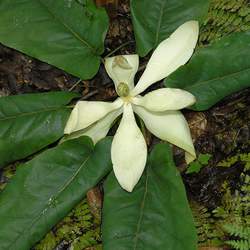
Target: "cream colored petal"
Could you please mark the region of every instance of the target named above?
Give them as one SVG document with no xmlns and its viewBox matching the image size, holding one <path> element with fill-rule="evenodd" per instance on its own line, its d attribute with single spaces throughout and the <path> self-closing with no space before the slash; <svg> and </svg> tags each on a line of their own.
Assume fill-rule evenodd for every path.
<svg viewBox="0 0 250 250">
<path fill-rule="evenodd" d="M 114 172 L 117 179 L 120 184 L 126 191 L 131 192 L 139 180 L 142 174 L 146 164 L 147 154 L 147 148 L 145 140 L 141 132 L 136 123 L 131 104 L 125 104 L 124 109 L 123 116 L 121 122 L 113 140 L 111 150 L 111 155 L 113 166 Z"/>
<path fill-rule="evenodd" d="M 142 106 L 151 111 L 160 112 L 170 110 L 179 110 L 192 105 L 195 103 L 195 97 L 190 93 L 186 91 L 180 89 L 170 88 L 163 88 L 150 92 L 142 97 L 134 97 L 132 100 L 133 103 L 137 105 Z"/>
<path fill-rule="evenodd" d="M 117 100 L 112 103 L 105 102 L 91 101 L 79 101 L 75 106 L 70 116 L 65 128 L 64 133 L 67 134 L 86 128 L 97 121 L 101 119 L 109 113 L 115 110 L 120 108 L 123 104 L 123 102 L 119 97 Z"/>
<path fill-rule="evenodd" d="M 139 59 L 138 55 L 134 54 L 135 55 L 123 55 L 107 58 L 105 58 L 105 67 L 108 74 L 115 84 L 116 90 L 119 83 L 123 82 L 127 84 L 129 84 L 128 85 L 131 91 L 134 87 L 134 78 L 139 66 Z"/>
<path fill-rule="evenodd" d="M 89 136 L 93 141 L 95 145 L 96 143 L 107 135 L 109 130 L 111 127 L 113 122 L 118 116 L 122 114 L 123 109 L 121 107 L 120 109 L 113 111 L 108 114 L 103 118 L 87 128 L 79 131 L 73 132 L 74 133 L 68 135 L 63 138 L 62 142 L 68 140 L 77 138 L 84 135 Z"/>
<path fill-rule="evenodd" d="M 161 139 L 169 142 L 185 150 L 186 151 L 185 158 L 188 164 L 196 158 L 195 151 L 187 122 L 181 112 L 177 111 L 153 112 L 151 112 L 139 106 L 134 105 L 133 110 L 140 116 L 144 122 L 147 129 L 157 137 Z"/>
<path fill-rule="evenodd" d="M 163 79 L 173 72 L 178 68 L 186 63 L 190 58 L 193 53 L 195 47 L 198 39 L 199 26 L 197 21 L 189 21 L 180 26 L 169 38 L 161 42 L 153 53 L 142 76 L 132 92 L 132 95 L 135 96 L 142 92 L 152 84 Z"/>
</svg>

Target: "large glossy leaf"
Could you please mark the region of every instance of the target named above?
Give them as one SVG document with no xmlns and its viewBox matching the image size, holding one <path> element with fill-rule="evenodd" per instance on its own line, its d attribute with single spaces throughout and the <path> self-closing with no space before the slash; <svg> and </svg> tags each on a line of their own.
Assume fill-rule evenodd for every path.
<svg viewBox="0 0 250 250">
<path fill-rule="evenodd" d="M 220 40 L 209 46 L 199 49 L 194 55 L 189 63 L 181 68 L 165 79 L 165 85 L 169 87 L 180 88 L 184 89 L 192 93 L 196 97 L 197 101 L 193 108 L 196 110 L 206 110 L 226 96 L 231 94 L 244 88 L 250 87 L 250 31 L 233 34 Z"/>
<path fill-rule="evenodd" d="M 113 173 L 108 178 L 105 184 L 105 189 L 103 219 L 103 228 L 102 226 L 104 250 L 151 250 L 155 249 L 160 250 L 196 250 L 196 234 L 190 209 L 189 209 L 184 187 L 180 176 L 173 162 L 171 148 L 166 144 L 162 144 L 156 146 L 150 156 L 144 175 L 132 193 L 129 193 L 120 188 Z"/>
<path fill-rule="evenodd" d="M 0 0 L 0 42 L 7 46 L 17 49 L 29 55 L 56 66 L 66 71 L 83 79 L 92 78 L 97 71 L 100 63 L 100 55 L 103 51 L 103 43 L 108 26 L 108 18 L 105 10 L 95 7 L 92 0 L 85 0 L 83 5 L 79 0 L 37 0 L 33 1 L 27 0 Z"/>
<path fill-rule="evenodd" d="M 91 141 L 88 137 L 82 137 L 64 143 L 53 149 L 46 151 L 29 162 L 24 165 L 19 167 L 15 176 L 0 195 L 0 219 L 1 223 L 0 232 L 0 250 L 28 250 L 56 223 L 66 215 L 84 196 L 89 189 L 98 183 L 111 169 L 110 149 L 111 141 L 111 137 L 101 141 L 94 147 Z"/>
<path fill-rule="evenodd" d="M 145 56 L 149 51 L 157 46 L 161 41 L 165 39 L 179 26 L 185 22 L 189 20 L 199 20 L 206 14 L 208 10 L 209 0 L 195 0 L 197 1 L 189 0 L 153 0 L 145 0 L 141 1 L 135 0 L 131 0 L 131 8 L 132 18 L 135 35 L 137 46 L 137 51 L 140 56 Z"/>
<path fill-rule="evenodd" d="M 77 94 L 68 92 L 49 92 L 51 93 L 33 94 L 28 94 L 15 96 L 1 97 L 0 100 L 0 168 L 12 161 L 24 158 L 31 154 L 36 152 L 57 140 L 63 135 L 65 125 L 71 111 L 71 108 L 64 106 L 69 103 L 73 98 L 78 96 Z"/>
</svg>

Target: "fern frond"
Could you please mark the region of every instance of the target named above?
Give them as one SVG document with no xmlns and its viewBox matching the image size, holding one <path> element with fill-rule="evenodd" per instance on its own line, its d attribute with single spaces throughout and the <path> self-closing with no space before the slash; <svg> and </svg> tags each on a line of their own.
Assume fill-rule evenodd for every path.
<svg viewBox="0 0 250 250">
<path fill-rule="evenodd" d="M 245 167 L 250 161 L 250 154 L 239 154 L 226 160 L 222 165 L 229 167 L 239 162 L 245 166 L 243 171 L 240 177 L 239 184 L 234 191 L 227 182 L 224 183 L 222 190 L 224 194 L 220 206 L 219 206 L 211 212 L 206 208 L 197 204 L 191 204 L 191 206 L 195 220 L 198 233 L 199 243 L 200 246 L 224 246 L 226 243 L 235 249 L 244 250 L 249 250 L 250 232 L 250 177 L 248 173 L 248 167 Z"/>
<path fill-rule="evenodd" d="M 39 244 L 35 246 L 34 250 L 43 250 L 47 249 L 50 250 L 55 249 L 60 242 L 65 242 L 69 245 L 71 245 L 74 250 L 78 249 L 81 250 L 87 247 L 97 245 L 101 241 L 100 236 L 100 228 L 99 226 L 100 222 L 95 220 L 95 219 L 91 213 L 90 208 L 87 203 L 86 199 L 85 199 L 73 209 L 61 222 L 56 225 L 52 231 L 48 233 L 45 237 Z"/>
<path fill-rule="evenodd" d="M 212 0 L 207 18 L 201 28 L 201 32 L 199 40 L 200 45 L 209 43 L 233 32 L 245 31 L 250 29 L 250 4 L 248 0 Z"/>
<path fill-rule="evenodd" d="M 242 225 L 230 224 L 225 224 L 224 226 L 223 224 L 223 229 L 229 234 L 232 236 L 241 238 L 242 239 L 246 239 L 246 240 L 250 239 L 250 227 L 246 227 L 245 225 L 241 224 Z"/>
<path fill-rule="evenodd" d="M 247 240 L 230 240 L 225 242 L 230 246 L 234 248 L 232 249 L 239 250 L 249 250 L 250 248 L 250 242 Z"/>
</svg>

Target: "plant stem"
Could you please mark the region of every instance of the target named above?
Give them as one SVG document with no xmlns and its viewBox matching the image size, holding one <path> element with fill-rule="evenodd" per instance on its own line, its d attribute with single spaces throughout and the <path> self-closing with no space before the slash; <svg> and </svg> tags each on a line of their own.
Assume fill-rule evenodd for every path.
<svg viewBox="0 0 250 250">
<path fill-rule="evenodd" d="M 105 56 L 104 58 L 109 57 L 122 48 L 126 46 L 131 43 L 134 43 L 134 41 L 129 41 L 127 42 L 122 44 L 112 51 Z"/>
<path fill-rule="evenodd" d="M 72 91 L 82 80 L 83 79 L 79 79 L 69 90 L 70 91 Z"/>
</svg>

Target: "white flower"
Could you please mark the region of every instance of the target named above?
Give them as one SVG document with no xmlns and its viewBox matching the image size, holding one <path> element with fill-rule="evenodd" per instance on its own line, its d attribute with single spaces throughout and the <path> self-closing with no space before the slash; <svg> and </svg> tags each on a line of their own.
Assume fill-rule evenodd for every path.
<svg viewBox="0 0 250 250">
<path fill-rule="evenodd" d="M 126 190 L 131 192 L 141 176 L 146 164 L 147 154 L 147 148 L 145 140 L 141 132 L 136 123 L 133 111 L 144 121 L 145 125 L 150 132 L 161 139 L 169 142 L 185 150 L 185 158 L 188 163 L 195 159 L 196 156 L 188 125 L 183 115 L 179 110 L 194 104 L 195 100 L 194 96 L 188 92 L 180 89 L 166 88 L 155 90 L 143 96 L 139 95 L 148 87 L 166 77 L 189 60 L 193 52 L 197 42 L 199 30 L 197 21 L 189 21 L 180 26 L 169 38 L 160 43 L 152 55 L 148 63 L 144 72 L 136 86 L 134 88 L 134 77 L 138 69 L 139 61 L 138 55 L 125 55 L 112 57 L 105 60 L 105 67 L 110 77 L 114 82 L 117 93 L 120 97 L 112 103 L 93 101 L 79 101 L 76 105 L 71 114 L 65 129 L 65 134 L 72 134 L 74 138 L 82 135 L 86 135 L 91 137 L 95 143 L 102 138 L 106 136 L 113 122 L 119 115 L 123 113 L 121 121 L 112 143 L 111 154 L 114 172 L 119 183 Z"/>
</svg>

